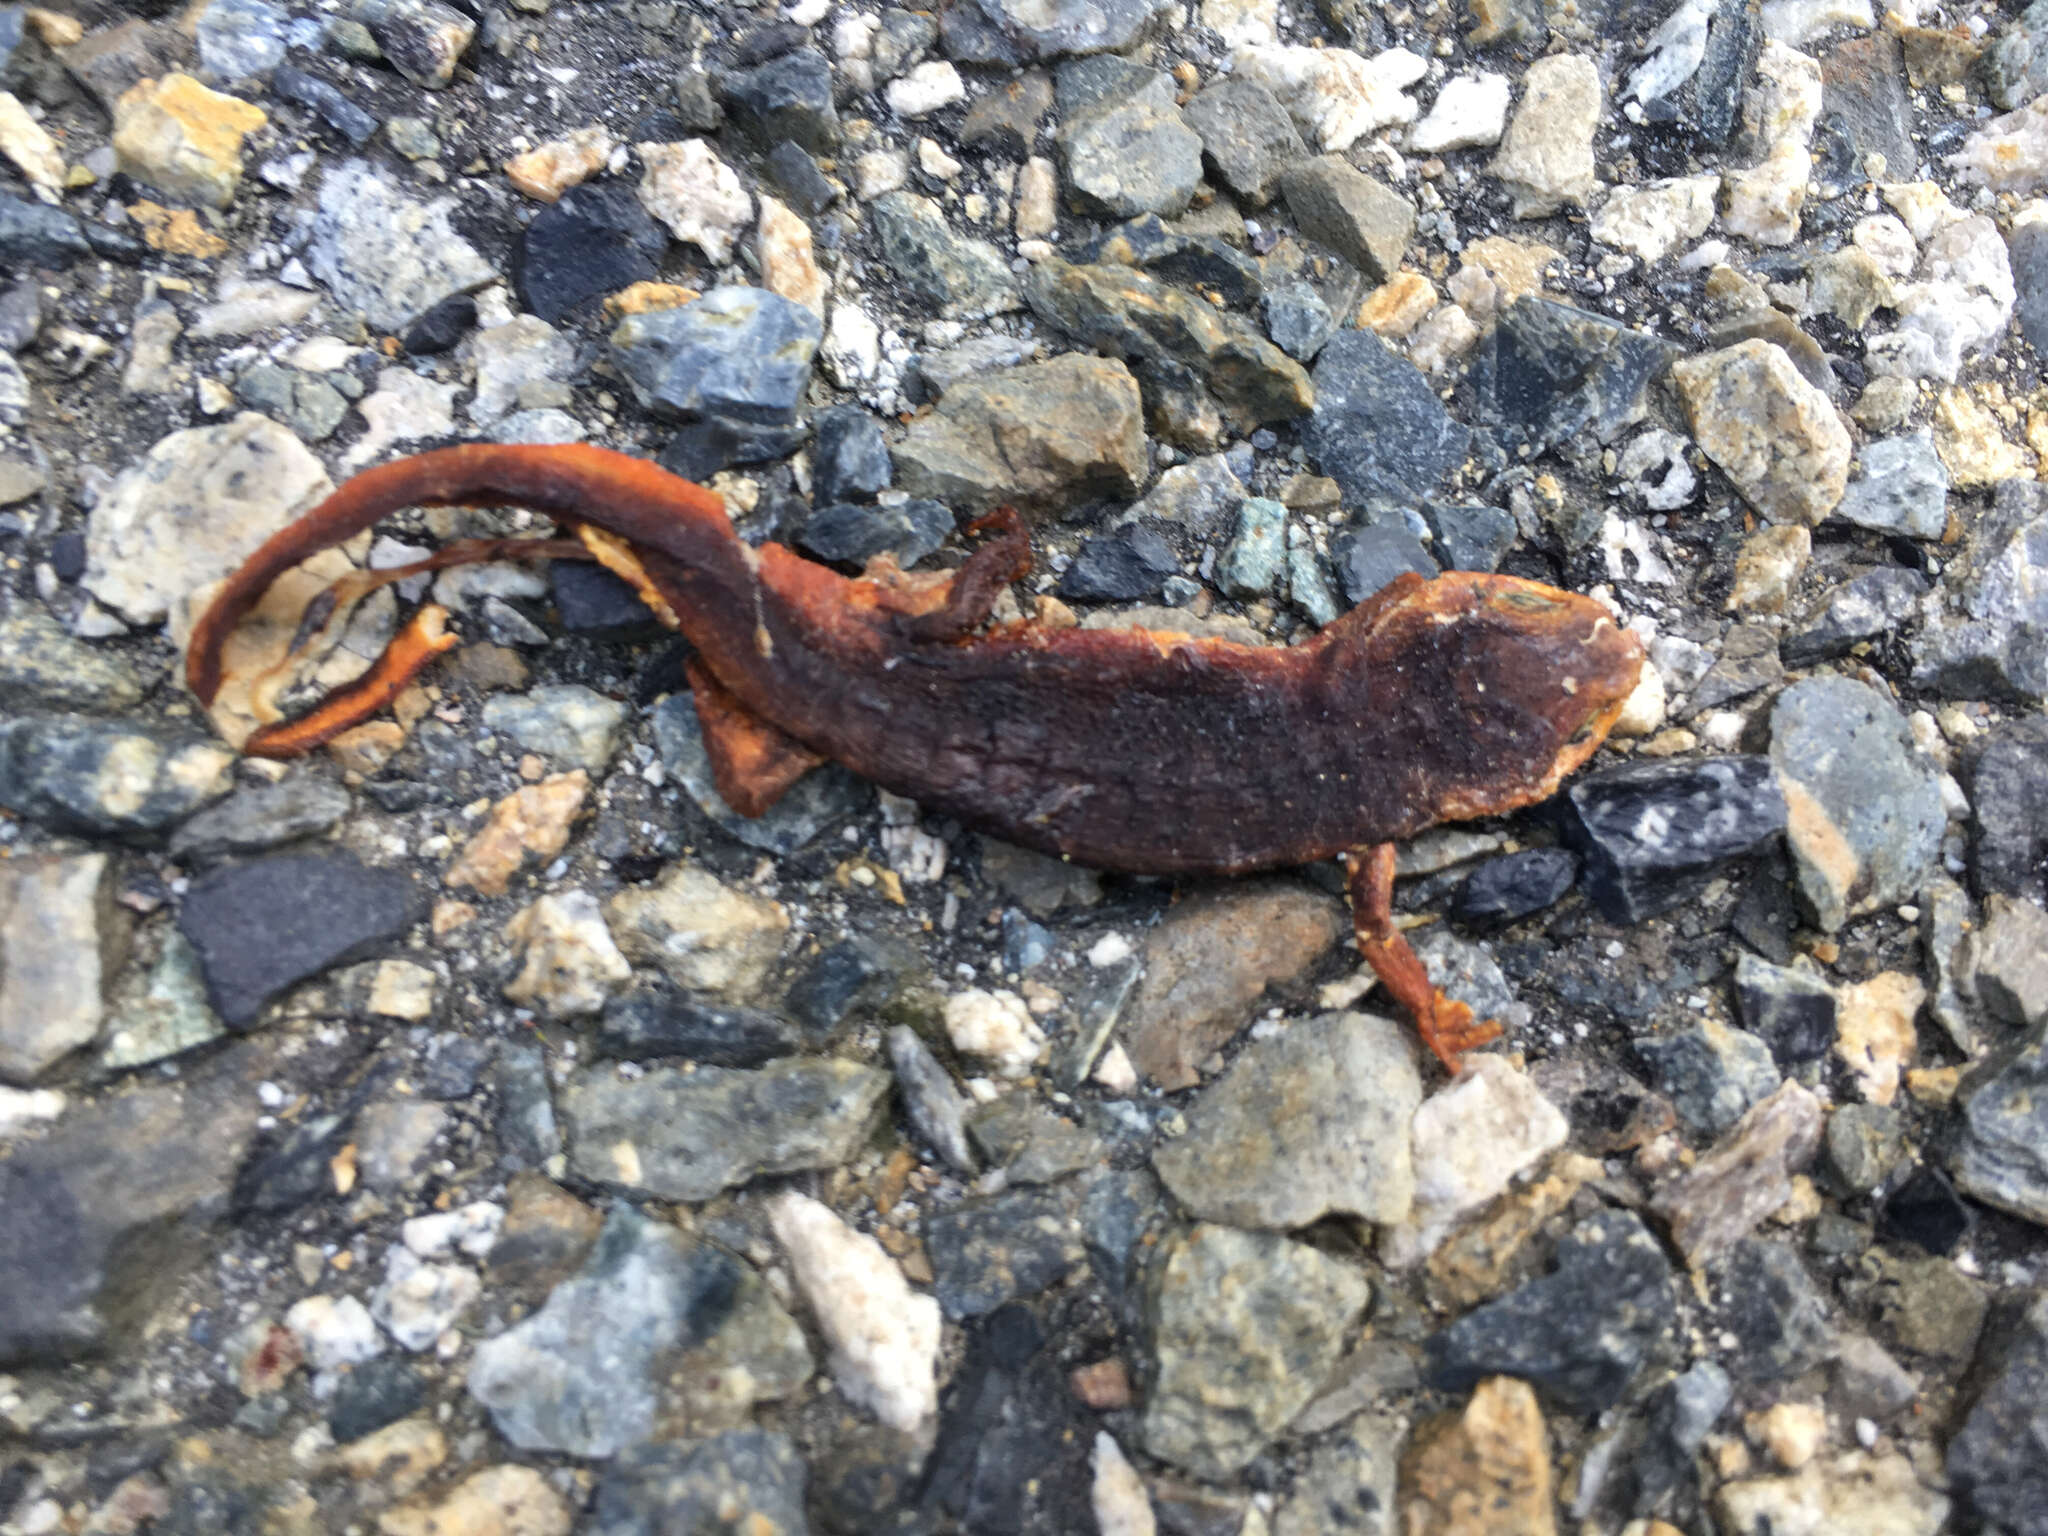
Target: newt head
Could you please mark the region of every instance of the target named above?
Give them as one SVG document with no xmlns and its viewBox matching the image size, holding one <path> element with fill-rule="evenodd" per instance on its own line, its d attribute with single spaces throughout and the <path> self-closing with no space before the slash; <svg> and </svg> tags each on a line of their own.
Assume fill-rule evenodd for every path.
<svg viewBox="0 0 2048 1536">
<path fill-rule="evenodd" d="M 1402 677 L 1399 704 L 1425 749 L 1415 755 L 1428 780 L 1418 798 L 1430 801 L 1437 820 L 1454 820 L 1496 814 L 1545 799 L 1598 749 L 1639 681 L 1643 658 L 1641 643 L 1595 600 L 1519 578 L 1452 571 L 1429 582 L 1417 579 L 1372 608 L 1359 633 L 1333 641 L 1364 676 Z"/>
</svg>

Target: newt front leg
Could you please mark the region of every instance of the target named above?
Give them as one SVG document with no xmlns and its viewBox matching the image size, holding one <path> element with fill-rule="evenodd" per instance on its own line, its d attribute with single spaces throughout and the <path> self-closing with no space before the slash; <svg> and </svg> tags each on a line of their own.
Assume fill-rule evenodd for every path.
<svg viewBox="0 0 2048 1536">
<path fill-rule="evenodd" d="M 1397 852 L 1391 842 L 1343 854 L 1358 947 L 1393 999 L 1410 1013 L 1423 1040 L 1454 1075 L 1462 1069 L 1461 1054 L 1500 1037 L 1500 1026 L 1492 1020 L 1475 1020 L 1471 1006 L 1451 999 L 1432 984 L 1419 957 L 1394 924 L 1391 904 Z"/>
</svg>

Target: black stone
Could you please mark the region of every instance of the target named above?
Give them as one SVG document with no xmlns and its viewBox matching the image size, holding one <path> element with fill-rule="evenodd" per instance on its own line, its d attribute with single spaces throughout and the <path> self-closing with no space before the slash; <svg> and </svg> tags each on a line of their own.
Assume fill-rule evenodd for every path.
<svg viewBox="0 0 2048 1536">
<path fill-rule="evenodd" d="M 1578 877 L 1579 859 L 1562 848 L 1534 848 L 1500 856 L 1481 863 L 1463 882 L 1452 902 L 1451 913 L 1456 920 L 1469 925 L 1485 927 L 1506 925 L 1552 905 L 1568 892 Z"/>
<path fill-rule="evenodd" d="M 716 131 L 723 124 L 724 112 L 717 98 L 709 74 L 701 69 L 689 66 L 678 75 L 672 98 L 675 105 L 677 118 L 688 132 L 705 133 Z M 665 135 L 654 142 L 669 142 Z"/>
<path fill-rule="evenodd" d="M 1337 329 L 1337 320 L 1321 296 L 1305 281 L 1296 280 L 1274 285 L 1265 292 L 1262 304 L 1262 317 L 1269 337 L 1288 354 L 1303 362 L 1311 362 Z"/>
<path fill-rule="evenodd" d="M 2040 903 L 2048 896 L 2048 720 L 2035 715 L 1996 726 L 1977 758 L 1970 786 L 1974 821 L 1971 854 L 1973 879 L 1981 895 L 2002 894 L 2025 897 Z"/>
<path fill-rule="evenodd" d="M 1190 236 L 1170 229 L 1158 214 L 1145 214 L 1112 228 L 1090 244 L 1082 260 L 1135 267 L 1180 286 L 1217 292 L 1233 310 L 1251 309 L 1260 303 L 1265 286 L 1258 262 L 1214 236 Z"/>
<path fill-rule="evenodd" d="M 1451 418 L 1426 376 L 1370 330 L 1345 330 L 1332 337 L 1320 352 L 1312 376 L 1316 392 L 1316 406 L 1302 429 L 1303 442 L 1323 473 L 1337 480 L 1351 503 L 1383 498 L 1406 504 L 1420 504 L 1465 459 L 1472 436 L 1467 428 Z"/>
<path fill-rule="evenodd" d="M 723 80 L 723 104 L 738 126 L 765 148 L 787 139 L 815 154 L 831 153 L 841 137 L 833 96 L 831 67 L 817 50 L 803 47 L 756 66 L 734 72 Z"/>
<path fill-rule="evenodd" d="M 1510 305 L 1482 340 L 1464 384 L 1474 422 L 1491 428 L 1509 453 L 1540 453 L 1588 433 L 1602 442 L 1612 441 L 1633 418 L 1646 388 L 1678 353 L 1670 344 L 1594 313 L 1527 295 Z"/>
<path fill-rule="evenodd" d="M 327 126 L 357 148 L 373 137 L 380 125 L 377 117 L 354 102 L 332 84 L 286 64 L 279 64 L 272 73 L 271 87 L 281 99 L 311 111 Z"/>
<path fill-rule="evenodd" d="M 368 868 L 345 854 L 284 854 L 214 871 L 193 882 L 179 909 L 178 925 L 199 956 L 210 999 L 223 1021 L 236 1030 L 249 1026 L 274 997 L 296 983 L 344 961 L 357 958 L 402 935 L 414 918 L 421 899 L 413 881 L 395 871 Z"/>
<path fill-rule="evenodd" d="M 812 219 L 827 209 L 839 197 L 839 191 L 825 175 L 811 155 L 801 146 L 785 139 L 776 145 L 765 158 L 766 168 L 790 206 L 807 219 Z"/>
<path fill-rule="evenodd" d="M 661 466 L 684 478 L 702 482 L 728 467 L 775 462 L 797 451 L 806 439 L 805 429 L 799 426 L 748 424 L 712 414 L 681 425 L 660 456 Z"/>
<path fill-rule="evenodd" d="M 1692 75 L 1669 95 L 1643 104 L 1645 117 L 1652 124 L 1677 124 L 1698 146 L 1717 147 L 1725 144 L 1738 118 L 1740 104 L 1763 41 L 1760 0 L 1721 0 L 1709 21 L 1708 38 L 1702 61 Z"/>
<path fill-rule="evenodd" d="M 1574 1414 L 1595 1415 L 1615 1404 L 1676 1320 L 1669 1264 L 1659 1243 L 1638 1218 L 1628 1212 L 1604 1210 L 1585 1218 L 1559 1244 L 1553 1271 L 1473 1310 L 1426 1340 L 1426 1381 L 1434 1388 L 1462 1393 L 1492 1375 L 1523 1377 L 1554 1405 Z"/>
<path fill-rule="evenodd" d="M 1519 530 L 1513 515 L 1503 509 L 1483 504 L 1432 505 L 1426 513 L 1435 537 L 1434 551 L 1447 570 L 1494 572 L 1517 539 Z"/>
<path fill-rule="evenodd" d="M 1735 979 L 1736 1000 L 1745 1028 L 1769 1044 L 1774 1058 L 1784 1068 L 1823 1058 L 1835 1041 L 1837 1004 L 1833 989 L 1819 976 L 1766 964 L 1745 955 L 1738 963 Z"/>
<path fill-rule="evenodd" d="M 664 988 L 649 988 L 625 994 L 608 1001 L 592 1043 L 600 1055 L 623 1061 L 683 1057 L 711 1066 L 752 1070 L 798 1049 L 804 1037 L 795 1022 L 766 1010 L 722 1003 Z"/>
<path fill-rule="evenodd" d="M 1740 938 L 1776 965 L 1789 965 L 1797 952 L 1793 937 L 1801 919 L 1785 854 L 1781 851 L 1760 859 L 1751 867 L 1730 918 L 1730 928 Z"/>
<path fill-rule="evenodd" d="M 1332 559 L 1348 602 L 1355 605 L 1376 593 L 1400 575 L 1410 572 L 1433 578 L 1439 569 L 1420 541 L 1401 527 L 1368 525 L 1347 530 L 1332 540 Z"/>
<path fill-rule="evenodd" d="M 431 1038 L 422 1056 L 412 1067 L 412 1079 L 423 1097 L 445 1102 L 466 1099 L 475 1091 L 494 1054 L 494 1043 L 473 1036 L 455 1033 L 442 1033 Z"/>
<path fill-rule="evenodd" d="M 559 560 L 550 563 L 549 576 L 552 597 L 563 627 L 568 631 L 611 642 L 641 642 L 666 632 L 631 584 L 594 562 Z"/>
<path fill-rule="evenodd" d="M 839 942 L 821 951 L 797 976 L 785 993 L 784 1008 L 807 1033 L 813 1044 L 823 1043 L 837 1033 L 850 1014 L 882 992 L 895 971 L 884 952 L 872 942 L 856 936 Z"/>
<path fill-rule="evenodd" d="M 231 1203 L 238 1214 L 292 1212 L 318 1201 L 333 1192 L 332 1161 L 340 1155 L 351 1134 L 355 1106 L 353 1102 L 342 1112 L 316 1115 L 300 1121 L 284 1133 L 281 1139 L 258 1153 L 236 1174 Z"/>
<path fill-rule="evenodd" d="M 1004 970 L 1008 973 L 1021 975 L 1044 963 L 1050 956 L 1056 940 L 1052 932 L 1019 909 L 1010 908 L 1003 911 L 1000 926 Z"/>
<path fill-rule="evenodd" d="M 1624 1431 L 1624 1452 L 1613 1457 L 1609 1484 L 1602 1489 L 1602 1498 L 1628 1516 L 1646 1517 L 1658 1511 L 1676 1488 L 1696 1501 L 1699 1481 L 1696 1457 L 1706 1438 L 1731 1403 L 1734 1391 L 1728 1373 L 1713 1361 L 1700 1361 L 1682 1374 L 1659 1386 L 1647 1397 L 1640 1414 Z M 1668 1515 L 1678 1511 L 1664 1507 Z"/>
<path fill-rule="evenodd" d="M 587 1532 L 592 1536 L 666 1536 L 722 1530 L 800 1533 L 807 1530 L 805 1504 L 806 1465 L 791 1438 L 779 1432 L 743 1427 L 704 1438 L 663 1441 L 622 1451 L 602 1475 Z"/>
<path fill-rule="evenodd" d="M 1823 179 L 1840 187 L 1867 180 L 1866 158 L 1873 153 L 1884 156 L 1886 178 L 1906 177 L 1917 166 L 1918 154 L 1908 129 L 1914 117 L 1907 89 L 1900 42 L 1886 32 L 1877 31 L 1840 42 L 1820 57 L 1824 94 L 1814 142 Z"/>
<path fill-rule="evenodd" d="M 1793 1377 L 1828 1356 L 1834 1341 L 1827 1301 L 1808 1274 L 1793 1246 L 1777 1240 L 1743 1239 L 1709 1273 L 1721 1331 L 1733 1335 L 1735 1342 L 1724 1350 L 1726 1367 L 1738 1381 L 1756 1383 Z"/>
<path fill-rule="evenodd" d="M 16 272 L 35 267 L 62 268 L 93 252 L 78 219 L 64 211 L 31 200 L 0 194 L 0 266 Z"/>
<path fill-rule="evenodd" d="M 1787 667 L 1804 668 L 1849 654 L 1856 644 L 1890 635 L 1917 613 L 1919 601 L 1930 585 L 1924 575 L 1905 567 L 1883 566 L 1832 588 L 1805 628 L 1784 638 L 1779 646 L 1782 659 Z"/>
<path fill-rule="evenodd" d="M 49 556 L 52 567 L 59 580 L 68 583 L 76 582 L 82 575 L 87 563 L 87 547 L 84 533 L 76 531 L 66 531 L 56 535 L 50 546 Z"/>
<path fill-rule="evenodd" d="M 892 463 L 880 421 L 862 407 L 849 405 L 831 407 L 815 416 L 811 466 L 814 502 L 821 504 L 869 500 L 892 483 Z"/>
<path fill-rule="evenodd" d="M 891 554 L 903 567 L 912 567 L 944 545 L 955 528 L 952 511 L 935 500 L 916 498 L 892 505 L 842 504 L 824 507 L 812 514 L 797 537 L 799 544 L 821 558 L 857 567 L 879 554 Z"/>
<path fill-rule="evenodd" d="M 2048 1536 L 2048 1459 L 2040 1451 L 2048 1441 L 2048 1297 L 2037 1292 L 2022 1302 L 2025 1310 L 2014 1317 L 1997 1315 L 1978 1348 L 1977 1360 L 1984 1384 L 1947 1451 L 1946 1466 L 1952 1491 L 1965 1509 L 2008 1536 Z"/>
<path fill-rule="evenodd" d="M 642 206 L 633 187 L 622 181 L 605 180 L 577 185 L 533 218 L 520 241 L 516 278 L 522 306 L 550 323 L 592 300 L 657 276 L 668 233 Z"/>
<path fill-rule="evenodd" d="M 1884 1201 L 1879 1213 L 1877 1232 L 1881 1239 L 1912 1242 L 1931 1254 L 1944 1256 L 1952 1252 L 1972 1226 L 1971 1214 L 1947 1177 L 1934 1167 L 1922 1166 Z"/>
<path fill-rule="evenodd" d="M 407 329 L 403 342 L 406 351 L 413 355 L 433 355 L 452 350 L 475 325 L 478 317 L 477 302 L 470 294 L 453 294 L 430 307 Z"/>
<path fill-rule="evenodd" d="M 1162 519 L 1138 519 L 1087 540 L 1062 576 L 1056 592 L 1064 599 L 1087 601 L 1126 601 L 1158 596 L 1167 578 L 1180 574 L 1180 562 L 1168 537 Z"/>
<path fill-rule="evenodd" d="M 2037 352 L 2048 354 L 2048 225 L 2031 221 L 2013 228 L 2008 238 L 2009 254 L 2017 297 L 2015 313 L 2021 332 Z"/>
<path fill-rule="evenodd" d="M 1565 838 L 1585 856 L 1584 880 L 1589 896 L 1611 920 L 1632 924 L 1681 904 L 1695 894 L 1727 863 L 1766 851 L 1785 829 L 1787 810 L 1769 759 L 1755 756 L 1731 756 L 1695 762 L 1651 762 L 1630 764 L 1578 780 L 1558 803 Z"/>
<path fill-rule="evenodd" d="M 1067 1275 L 1084 1257 L 1078 1239 L 1069 1234 L 1065 1202 L 1053 1193 L 1035 1189 L 1015 1189 L 984 1199 L 965 1201 L 927 1217 L 924 1236 L 934 1275 L 933 1290 L 946 1316 L 956 1319 L 984 1315 L 1011 1301 L 1041 1292 Z"/>
<path fill-rule="evenodd" d="M 732 63 L 737 67 L 750 67 L 788 53 L 810 41 L 809 29 L 790 22 L 772 22 L 753 28 L 734 42 Z"/>
<path fill-rule="evenodd" d="M 417 1370 L 403 1358 L 385 1357 L 360 1363 L 340 1378 L 329 1405 L 328 1423 L 337 1444 L 347 1444 L 414 1412 L 426 1402 L 425 1383 Z"/>
</svg>

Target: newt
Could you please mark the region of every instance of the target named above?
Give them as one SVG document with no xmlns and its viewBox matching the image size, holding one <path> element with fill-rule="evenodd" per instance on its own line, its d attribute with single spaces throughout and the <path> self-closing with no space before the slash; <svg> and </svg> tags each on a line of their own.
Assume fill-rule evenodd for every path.
<svg viewBox="0 0 2048 1536">
<path fill-rule="evenodd" d="M 594 446 L 466 445 L 422 453 L 361 472 L 268 541 L 226 580 L 190 635 L 186 679 L 203 704 L 216 698 L 226 637 L 283 572 L 406 506 L 524 507 L 552 518 L 589 554 L 628 577 L 695 650 L 687 670 L 719 792 L 742 815 L 762 815 L 806 769 L 828 759 L 926 807 L 1031 848 L 1108 871 L 1159 876 L 1227 875 L 1343 857 L 1360 951 L 1448 1069 L 1500 1031 L 1436 989 L 1392 917 L 1394 844 L 1435 824 L 1498 814 L 1546 799 L 1600 746 L 1640 676 L 1641 646 L 1598 602 L 1524 579 L 1480 573 L 1405 574 L 1300 645 L 1268 648 L 1163 631 L 988 622 L 999 594 L 1031 568 L 1029 533 L 1008 508 L 969 529 L 987 536 L 952 573 L 906 574 L 885 558 L 848 577 L 775 542 L 752 547 L 737 536 L 717 495 L 645 461 Z M 251 754 L 296 756 L 377 710 L 453 638 L 438 607 L 423 607 L 370 672 L 297 720 L 273 719 L 243 745 Z M 410 568 L 359 574 L 349 596 L 418 570 L 521 552 L 562 556 L 563 540 L 456 545 Z"/>
</svg>

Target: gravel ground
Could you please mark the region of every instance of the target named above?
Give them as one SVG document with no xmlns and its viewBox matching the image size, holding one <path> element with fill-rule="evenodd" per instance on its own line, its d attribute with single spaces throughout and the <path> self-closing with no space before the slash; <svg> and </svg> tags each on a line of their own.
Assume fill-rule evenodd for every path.
<svg viewBox="0 0 2048 1536">
<path fill-rule="evenodd" d="M 1149 1533 L 1206 1536 L 2048 1532 L 2048 491 L 2048 201 L 2048 14 L 1954 0 L 1594 0 L 1373 7 L 1354 0 L 964 0 L 936 13 L 821 0 L 751 10 L 690 0 L 87 0 L 0 13 L 0 1533 Z M 359 674 L 429 583 L 465 641 L 378 718 L 290 765 L 239 758 L 261 674 L 330 580 L 465 537 L 544 534 L 529 512 L 408 511 L 281 585 L 209 710 L 182 689 L 181 647 L 214 582 L 354 470 L 465 440 L 604 443 L 714 486 L 742 531 L 838 564 L 957 565 L 956 525 L 1007 502 L 1030 520 L 1038 565 L 998 613 L 1296 642 L 1406 570 L 1495 569 L 1593 594 L 1643 639 L 1650 664 L 1609 745 L 1553 803 L 1404 846 L 1397 903 L 1436 979 L 1506 1030 L 1452 1079 L 1379 1011 L 1331 865 L 1206 884 L 1109 876 L 1003 844 L 826 766 L 755 821 L 719 802 L 678 649 L 625 585 L 586 563 L 502 562 L 398 582 L 333 626 L 284 704 Z"/>
</svg>

